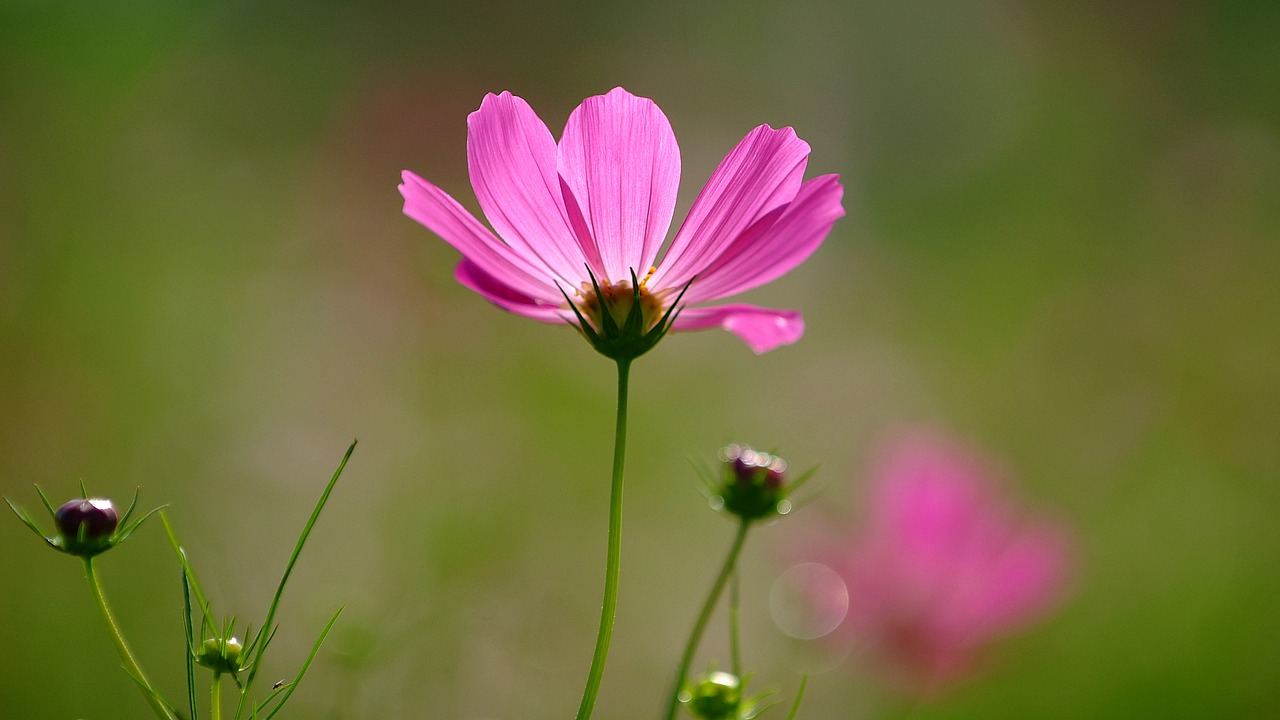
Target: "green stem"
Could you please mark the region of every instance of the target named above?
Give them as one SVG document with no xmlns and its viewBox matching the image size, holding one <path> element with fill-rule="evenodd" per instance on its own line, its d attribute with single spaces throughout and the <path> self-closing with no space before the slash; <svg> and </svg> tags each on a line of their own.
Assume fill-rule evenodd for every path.
<svg viewBox="0 0 1280 720">
<path fill-rule="evenodd" d="M 214 671 L 211 686 L 210 709 L 211 720 L 221 720 L 221 677 L 222 673 Z"/>
<path fill-rule="evenodd" d="M 741 656 L 740 629 L 740 576 L 736 569 L 732 574 L 729 592 L 729 637 L 731 657 L 731 665 L 733 674 L 741 679 L 743 672 Z"/>
<path fill-rule="evenodd" d="M 84 561 L 87 580 L 97 605 L 107 626 L 118 653 L 125 665 L 127 670 L 139 684 L 146 699 L 157 716 L 163 720 L 177 720 L 177 716 L 166 705 L 152 686 L 127 644 L 117 622 L 108 606 L 102 586 L 95 572 L 92 557 L 85 557 Z"/>
<path fill-rule="evenodd" d="M 621 549 L 621 531 L 623 488 L 623 474 L 626 439 L 627 398 L 630 360 L 617 360 L 618 377 L 617 410 L 615 433 L 615 444 L 612 475 L 607 556 L 604 596 L 597 639 L 588 678 L 576 719 L 583 720 L 590 718 L 598 693 L 608 652 L 616 612 Z"/>
<path fill-rule="evenodd" d="M 735 570 L 737 560 L 745 541 L 751 521 L 744 519 L 741 523 L 722 567 L 714 582 L 697 619 L 681 659 L 670 695 L 668 709 L 666 716 L 667 720 L 675 720 L 679 703 L 679 697 L 697 648 L 718 600 L 728 580 Z"/>
</svg>

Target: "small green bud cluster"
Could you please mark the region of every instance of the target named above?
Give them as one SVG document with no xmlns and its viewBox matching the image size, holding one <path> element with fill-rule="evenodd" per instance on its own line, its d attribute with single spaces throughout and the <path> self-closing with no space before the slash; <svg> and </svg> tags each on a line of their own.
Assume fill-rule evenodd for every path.
<svg viewBox="0 0 1280 720">
<path fill-rule="evenodd" d="M 720 457 L 722 464 L 722 478 L 716 493 L 723 509 L 747 521 L 756 520 L 775 514 L 782 515 L 790 511 L 792 505 L 786 499 L 789 492 L 787 485 L 787 464 L 783 459 L 769 453 L 757 451 L 746 445 L 732 444 L 721 450 Z"/>
</svg>

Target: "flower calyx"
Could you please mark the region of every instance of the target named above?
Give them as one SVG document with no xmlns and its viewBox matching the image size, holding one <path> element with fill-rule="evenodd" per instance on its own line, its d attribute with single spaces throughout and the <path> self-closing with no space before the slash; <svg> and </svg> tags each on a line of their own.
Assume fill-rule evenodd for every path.
<svg viewBox="0 0 1280 720">
<path fill-rule="evenodd" d="M 138 503 L 138 490 L 123 516 L 119 515 L 111 501 L 103 498 L 92 498 L 81 484 L 82 497 L 70 500 L 55 509 L 39 486 L 35 487 L 43 504 L 53 520 L 55 532 L 47 536 L 27 511 L 5 498 L 6 502 L 17 517 L 51 547 L 61 552 L 87 559 L 109 550 L 125 540 L 149 517 L 161 508 L 155 508 L 136 520 L 130 521 Z"/>
<path fill-rule="evenodd" d="M 629 361 L 650 351 L 667 333 L 679 312 L 679 303 L 689 285 L 685 286 L 669 305 L 665 305 L 662 293 L 650 293 L 644 285 L 653 269 L 641 281 L 632 270 L 630 281 L 600 282 L 588 267 L 589 283 L 585 281 L 572 299 L 561 287 L 561 292 L 577 321 L 575 327 L 599 353 L 617 361 Z"/>
</svg>

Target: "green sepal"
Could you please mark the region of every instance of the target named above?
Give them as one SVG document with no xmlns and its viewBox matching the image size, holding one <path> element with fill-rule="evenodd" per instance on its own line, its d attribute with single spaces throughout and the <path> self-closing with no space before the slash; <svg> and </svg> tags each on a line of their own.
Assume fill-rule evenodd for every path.
<svg viewBox="0 0 1280 720">
<path fill-rule="evenodd" d="M 58 550 L 62 549 L 56 539 L 45 535 L 43 530 L 41 530 L 32 517 L 22 508 L 16 505 L 6 497 L 4 499 L 13 513 L 29 528 L 51 547 Z"/>
</svg>

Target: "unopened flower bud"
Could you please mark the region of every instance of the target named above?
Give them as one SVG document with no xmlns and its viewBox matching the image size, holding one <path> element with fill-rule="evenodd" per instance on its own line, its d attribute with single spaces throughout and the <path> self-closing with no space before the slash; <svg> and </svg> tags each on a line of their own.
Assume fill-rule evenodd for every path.
<svg viewBox="0 0 1280 720">
<path fill-rule="evenodd" d="M 738 677 L 730 673 L 719 671 L 714 671 L 707 674 L 690 686 L 681 696 L 692 715 L 701 720 L 726 720 L 737 717 L 741 701 L 742 688 Z"/>
<path fill-rule="evenodd" d="M 196 658 L 197 663 L 212 670 L 216 673 L 228 673 L 233 675 L 241 669 L 241 661 L 242 647 L 237 638 L 232 637 L 228 639 L 212 638 L 205 640 Z"/>
<path fill-rule="evenodd" d="M 112 547 L 112 540 L 119 521 L 118 514 L 109 500 L 96 498 L 90 499 L 79 498 L 69 501 L 58 508 L 55 513 L 54 518 L 62 549 L 69 553 L 85 557 L 92 557 Z"/>
<path fill-rule="evenodd" d="M 756 451 L 745 445 L 732 444 L 722 450 L 723 471 L 719 493 L 724 509 L 746 520 L 754 520 L 776 513 L 781 514 L 787 512 L 786 495 L 786 461 L 772 454 Z"/>
</svg>

